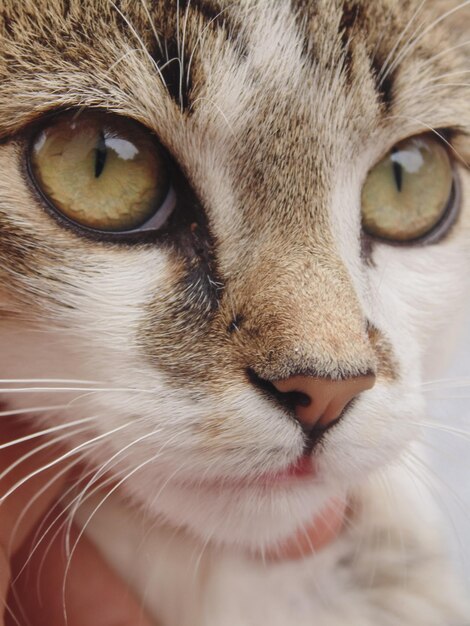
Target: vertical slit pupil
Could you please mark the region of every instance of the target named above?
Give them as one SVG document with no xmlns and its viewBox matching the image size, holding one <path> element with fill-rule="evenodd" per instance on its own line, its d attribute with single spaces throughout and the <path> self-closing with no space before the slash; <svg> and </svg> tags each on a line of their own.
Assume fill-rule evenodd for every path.
<svg viewBox="0 0 470 626">
<path fill-rule="evenodd" d="M 101 131 L 95 150 L 95 178 L 99 178 L 103 171 L 105 167 L 107 155 L 107 150 L 105 137 L 103 132 Z"/>
<path fill-rule="evenodd" d="M 392 161 L 393 165 L 393 170 L 396 186 L 399 192 L 401 192 L 403 187 L 403 167 L 398 161 L 394 160 Z M 392 154 L 397 154 L 395 153 L 400 152 L 396 149 L 392 150 Z"/>
</svg>

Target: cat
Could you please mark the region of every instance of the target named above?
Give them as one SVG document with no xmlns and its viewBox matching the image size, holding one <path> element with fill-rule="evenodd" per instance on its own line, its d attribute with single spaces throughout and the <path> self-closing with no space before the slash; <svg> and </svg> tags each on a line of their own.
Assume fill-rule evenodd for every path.
<svg viewBox="0 0 470 626">
<path fill-rule="evenodd" d="M 468 88 L 470 3 L 451 0 L 29 0 L 2 0 L 0 11 L 0 327 L 2 402 L 38 430 L 60 427 L 53 438 L 68 446 L 62 461 L 91 467 L 84 485 L 68 499 L 67 508 L 162 626 L 246 626 L 253 624 L 312 626 L 462 626 L 470 623 L 470 608 L 441 541 L 438 516 L 417 477 L 421 420 L 426 416 L 421 382 L 431 366 L 439 364 L 458 316 L 470 265 L 470 101 Z M 335 498 L 348 498 L 346 527 L 328 546 L 303 560 L 264 562 L 262 556 L 321 514 Z"/>
</svg>

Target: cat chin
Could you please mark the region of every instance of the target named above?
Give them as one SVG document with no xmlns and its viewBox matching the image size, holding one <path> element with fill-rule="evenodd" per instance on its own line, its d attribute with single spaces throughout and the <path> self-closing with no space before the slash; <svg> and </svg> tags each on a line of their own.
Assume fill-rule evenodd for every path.
<svg viewBox="0 0 470 626">
<path fill-rule="evenodd" d="M 293 534 L 297 530 L 312 523 L 313 518 L 321 514 L 332 498 L 344 496 L 344 490 L 324 484 L 315 479 L 296 479 L 290 483 L 276 487 L 255 485 L 251 486 L 220 488 L 179 484 L 169 484 L 161 491 L 157 500 L 152 500 L 149 496 L 150 491 L 141 484 L 139 491 L 130 494 L 133 501 L 137 500 L 151 518 L 162 520 L 171 526 L 185 530 L 204 544 L 210 543 L 222 547 L 231 547 L 248 551 L 259 552 L 272 547 Z"/>
</svg>

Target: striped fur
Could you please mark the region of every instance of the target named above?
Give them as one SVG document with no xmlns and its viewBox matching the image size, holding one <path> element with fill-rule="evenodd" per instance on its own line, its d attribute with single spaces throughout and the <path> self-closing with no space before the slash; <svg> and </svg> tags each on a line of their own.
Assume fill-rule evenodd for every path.
<svg viewBox="0 0 470 626">
<path fill-rule="evenodd" d="M 395 462 L 404 468 L 424 412 L 421 384 L 431 359 L 454 326 L 470 262 L 470 177 L 464 161 L 470 158 L 469 46 L 464 46 L 470 20 L 470 5 L 452 0 L 160 0 L 22 0 L 4 0 L 0 5 L 0 294 L 0 378 L 60 378 L 96 380 L 98 389 L 47 393 L 51 405 L 70 401 L 67 409 L 37 417 L 48 424 L 97 415 L 86 438 L 124 427 L 87 451 L 87 460 L 99 468 L 109 458 L 116 478 L 128 473 L 116 503 L 104 507 L 89 531 L 165 626 L 246 626 L 257 621 L 261 608 L 272 602 L 271 626 L 293 624 L 292 598 L 307 580 L 306 612 L 295 614 L 296 625 L 339 626 L 345 624 L 440 626 L 470 618 L 432 530 L 424 532 L 412 511 L 411 480 L 404 470 L 382 469 Z M 138 120 L 157 136 L 179 166 L 178 183 L 182 199 L 169 236 L 121 243 L 84 235 L 54 219 L 30 183 L 25 156 L 35 128 L 57 110 L 96 107 Z M 445 133 L 462 187 L 462 206 L 456 224 L 440 242 L 426 246 L 395 247 L 365 240 L 360 227 L 360 190 L 370 168 L 400 140 L 431 130 Z M 358 399 L 316 452 L 320 480 L 290 490 L 265 490 L 241 484 L 254 476 L 287 467 L 303 449 L 303 433 L 290 411 L 251 383 L 250 373 L 272 382 L 298 373 L 337 379 L 375 372 L 378 385 Z M 311 519 L 331 496 L 351 491 L 356 521 L 337 545 L 307 563 L 274 567 L 269 573 L 240 555 L 265 549 Z M 143 552 L 131 568 L 115 545 L 140 545 L 140 530 L 123 520 L 124 535 L 110 538 L 109 519 L 127 519 L 126 498 L 158 523 L 145 548 L 159 554 L 168 539 L 166 525 L 178 529 L 178 547 L 149 572 Z M 146 583 L 159 586 L 167 571 L 188 576 L 196 586 L 179 605 L 175 588 L 147 597 Z M 208 544 L 207 582 L 186 567 L 191 554 Z M 6 394 L 7 406 L 17 409 L 33 407 L 44 394 Z M 337 606 L 328 606 L 310 579 L 326 578 Z M 383 470 L 397 499 L 407 504 L 394 508 L 376 473 Z M 291 581 L 278 599 L 272 589 Z M 374 585 L 366 577 L 369 569 L 376 568 Z M 403 594 L 403 570 L 411 582 Z M 435 585 L 441 586 L 443 597 L 435 598 Z M 364 552 L 353 558 L 359 540 Z M 71 437 L 70 448 L 83 440 Z"/>
</svg>

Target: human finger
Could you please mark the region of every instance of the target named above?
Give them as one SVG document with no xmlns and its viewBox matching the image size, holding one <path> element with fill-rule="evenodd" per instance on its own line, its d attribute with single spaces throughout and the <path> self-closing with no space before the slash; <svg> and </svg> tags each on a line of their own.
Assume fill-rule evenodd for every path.
<svg viewBox="0 0 470 626">
<path fill-rule="evenodd" d="M 277 561 L 293 560 L 303 558 L 315 553 L 325 547 L 335 539 L 343 530 L 347 513 L 347 504 L 344 500 L 338 499 L 334 499 L 308 524 L 304 525 L 292 536 L 268 552 L 266 556 L 268 560 Z"/>
<path fill-rule="evenodd" d="M 58 535 L 51 544 L 51 536 L 56 534 L 57 525 L 52 525 L 49 536 L 44 536 L 38 545 L 38 537 L 49 523 L 58 513 L 57 500 L 73 477 L 71 459 L 62 459 L 65 451 L 43 437 L 36 437 L 24 423 L 18 423 L 14 418 L 4 418 L 0 423 L 0 626 L 5 626 L 2 622 L 2 604 L 8 607 L 6 618 L 7 625 L 12 615 L 27 616 L 31 625 L 60 626 L 63 622 L 62 592 L 65 569 L 63 558 L 63 544 L 57 543 L 63 535 Z M 69 612 L 68 625 L 90 623 L 102 626 L 140 624 L 135 615 L 143 613 L 131 594 L 88 541 L 80 541 L 69 574 L 69 586 L 65 597 Z M 38 603 L 38 595 L 32 592 L 41 582 L 45 583 L 41 592 L 45 602 Z M 142 616 L 142 626 L 150 623 Z M 43 520 L 40 533 L 36 531 Z M 11 580 L 15 581 L 14 589 L 11 588 Z"/>
<path fill-rule="evenodd" d="M 25 422 L 21 422 L 13 417 L 3 416 L 0 422 L 0 626 L 4 623 L 5 613 L 11 614 L 7 599 L 11 573 L 11 559 L 35 527 L 38 521 L 53 503 L 63 488 L 67 480 L 67 472 L 58 467 L 54 467 L 55 460 L 60 456 L 60 452 L 53 442 L 47 444 L 42 437 L 34 437 Z"/>
<path fill-rule="evenodd" d="M 31 540 L 26 542 L 16 556 L 13 563 L 13 572 L 18 571 L 29 557 L 28 565 L 15 583 L 15 594 L 22 599 L 22 613 L 31 626 L 82 626 L 89 623 L 98 626 L 150 626 L 151 624 L 140 602 L 103 559 L 94 545 L 84 535 L 80 538 L 70 561 L 64 550 L 65 534 L 69 531 L 65 528 L 59 533 L 51 532 L 50 536 L 45 538 L 36 550 L 32 552 Z M 72 525 L 68 539 L 73 547 L 78 537 L 78 529 Z M 10 600 L 14 608 L 13 594 Z"/>
</svg>

